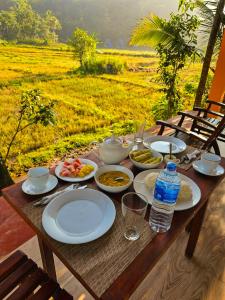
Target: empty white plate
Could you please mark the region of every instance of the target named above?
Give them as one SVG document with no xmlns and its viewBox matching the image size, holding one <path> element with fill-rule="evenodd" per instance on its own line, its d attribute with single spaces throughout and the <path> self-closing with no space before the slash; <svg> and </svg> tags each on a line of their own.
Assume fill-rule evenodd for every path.
<svg viewBox="0 0 225 300">
<path fill-rule="evenodd" d="M 115 207 L 111 199 L 103 193 L 99 191 L 91 189 L 87 189 L 83 190 L 75 190 L 67 192 L 62 195 L 60 195 L 47 205 L 42 216 L 42 223 L 45 230 L 51 237 L 60 242 L 71 244 L 79 244 L 92 241 L 98 238 L 108 231 L 112 225 L 115 219 L 116 213 Z"/>
<path fill-rule="evenodd" d="M 224 174 L 224 168 L 222 166 L 218 165 L 215 169 L 216 170 L 211 170 L 210 172 L 204 168 L 204 166 L 201 160 L 196 160 L 198 161 L 194 161 L 192 165 L 194 169 L 202 174 L 209 176 L 219 176 L 223 174 Z"/>
<path fill-rule="evenodd" d="M 174 154 L 179 153 L 185 150 L 186 148 L 186 143 L 183 141 L 177 138 L 169 136 L 162 136 L 159 135 L 155 136 L 149 137 L 143 140 L 145 141 L 143 142 L 144 146 L 153 150 L 161 153 L 168 154 L 169 152 L 169 144 L 172 143 L 172 153 Z"/>
<path fill-rule="evenodd" d="M 188 209 L 193 207 L 200 201 L 201 197 L 201 192 L 198 186 L 193 180 L 186 176 L 180 173 L 179 172 L 180 179 L 185 181 L 190 187 L 192 191 L 192 199 L 182 202 L 178 202 L 175 206 L 175 211 L 179 211 Z M 145 177 L 150 173 L 158 173 L 162 170 L 158 169 L 150 169 L 152 170 L 147 170 L 140 173 L 135 177 L 134 182 L 134 191 L 143 195 L 147 198 L 149 203 L 152 204 L 153 198 L 153 190 L 149 190 L 146 186 L 144 182 Z"/>
<path fill-rule="evenodd" d="M 40 195 L 46 193 L 50 191 L 56 187 L 58 183 L 58 179 L 53 175 L 49 175 L 48 181 L 47 182 L 43 190 L 38 190 L 32 185 L 28 179 L 23 182 L 22 187 L 23 192 L 30 195 Z"/>
</svg>

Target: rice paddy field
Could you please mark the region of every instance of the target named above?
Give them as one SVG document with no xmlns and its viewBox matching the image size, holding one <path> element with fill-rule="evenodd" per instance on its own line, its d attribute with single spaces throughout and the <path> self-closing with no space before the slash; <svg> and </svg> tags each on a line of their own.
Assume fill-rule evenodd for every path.
<svg viewBox="0 0 225 300">
<path fill-rule="evenodd" d="M 0 46 L 0 144 L 1 154 L 5 154 L 7 146 L 16 126 L 16 116 L 19 106 L 19 100 L 22 92 L 34 88 L 39 88 L 45 96 L 56 101 L 55 109 L 57 118 L 56 125 L 47 127 L 37 126 L 28 129 L 18 136 L 11 150 L 10 158 L 8 163 L 13 176 L 18 176 L 34 165 L 49 164 L 55 159 L 64 155 L 74 149 L 88 145 L 92 141 L 109 135 L 112 123 L 116 134 L 125 134 L 133 131 L 133 124 L 135 120 L 146 120 L 149 127 L 154 124 L 154 116 L 152 112 L 152 106 L 160 99 L 162 86 L 159 81 L 157 70 L 158 64 L 158 58 L 154 52 L 142 51 L 132 51 L 112 49 L 98 49 L 98 57 L 117 59 L 127 64 L 128 68 L 123 74 L 115 75 L 82 76 L 72 72 L 80 65 L 74 59 L 71 50 L 65 45 L 59 45 L 52 47 L 40 47 L 22 46 L 6 44 Z M 191 108 L 194 100 L 194 94 L 200 74 L 201 63 L 187 65 L 181 74 L 182 80 L 180 86 L 185 109 Z"/>
</svg>

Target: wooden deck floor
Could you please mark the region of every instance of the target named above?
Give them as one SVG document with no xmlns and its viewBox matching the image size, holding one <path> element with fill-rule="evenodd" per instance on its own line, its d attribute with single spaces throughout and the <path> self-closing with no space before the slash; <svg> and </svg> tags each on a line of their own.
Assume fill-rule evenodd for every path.
<svg viewBox="0 0 225 300">
<path fill-rule="evenodd" d="M 188 234 L 185 232 L 180 236 L 152 271 L 139 288 L 132 296 L 132 300 L 199 300 L 225 300 L 225 179 L 212 195 L 200 237 L 194 257 L 190 260 L 184 256 L 184 250 L 187 242 Z M 56 262 L 58 279 L 62 286 L 74 296 L 74 299 L 85 300 L 93 299 L 77 280 L 72 275 L 56 257 Z M 41 266 L 41 261 L 36 236 L 20 247 L 23 251 Z"/>
</svg>

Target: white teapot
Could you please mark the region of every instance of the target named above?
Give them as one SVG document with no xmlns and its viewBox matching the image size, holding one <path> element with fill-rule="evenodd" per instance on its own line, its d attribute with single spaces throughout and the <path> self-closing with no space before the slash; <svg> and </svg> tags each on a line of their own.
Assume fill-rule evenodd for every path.
<svg viewBox="0 0 225 300">
<path fill-rule="evenodd" d="M 105 140 L 101 143 L 92 142 L 97 146 L 99 154 L 99 158 L 106 164 L 115 164 L 119 163 L 126 158 L 133 147 L 133 142 L 129 141 L 124 142 L 121 138 L 115 137 L 113 134 L 112 137 L 108 137 L 104 139 Z"/>
</svg>

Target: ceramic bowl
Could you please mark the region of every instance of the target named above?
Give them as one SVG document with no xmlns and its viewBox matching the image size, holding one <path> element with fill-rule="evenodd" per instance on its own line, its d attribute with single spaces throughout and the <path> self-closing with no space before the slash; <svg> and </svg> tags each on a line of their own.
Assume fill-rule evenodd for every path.
<svg viewBox="0 0 225 300">
<path fill-rule="evenodd" d="M 166 164 L 169 162 L 173 162 L 177 164 L 181 163 L 180 162 L 180 159 L 176 158 L 176 156 L 175 155 L 171 155 L 171 158 L 170 155 L 169 154 L 164 156 L 164 160 Z"/>
<path fill-rule="evenodd" d="M 118 165 L 106 165 L 99 168 L 94 177 L 95 179 L 95 181 L 99 188 L 100 188 L 105 191 L 112 193 L 117 193 L 121 192 L 125 190 L 132 184 L 134 177 L 133 173 L 128 168 Z M 103 173 L 109 172 L 112 171 L 119 171 L 124 173 L 128 175 L 130 179 L 130 180 L 126 185 L 120 186 L 110 186 L 100 183 L 98 179 L 100 175 L 104 174 Z"/>
<path fill-rule="evenodd" d="M 162 163 L 163 159 L 163 158 L 162 154 L 153 150 L 149 150 L 151 153 L 153 157 L 160 157 L 160 162 L 156 163 L 149 164 L 145 164 L 140 162 L 135 161 L 131 156 L 132 156 L 132 152 L 130 152 L 129 157 L 133 164 L 138 168 L 143 169 L 147 169 L 156 168 Z"/>
</svg>

